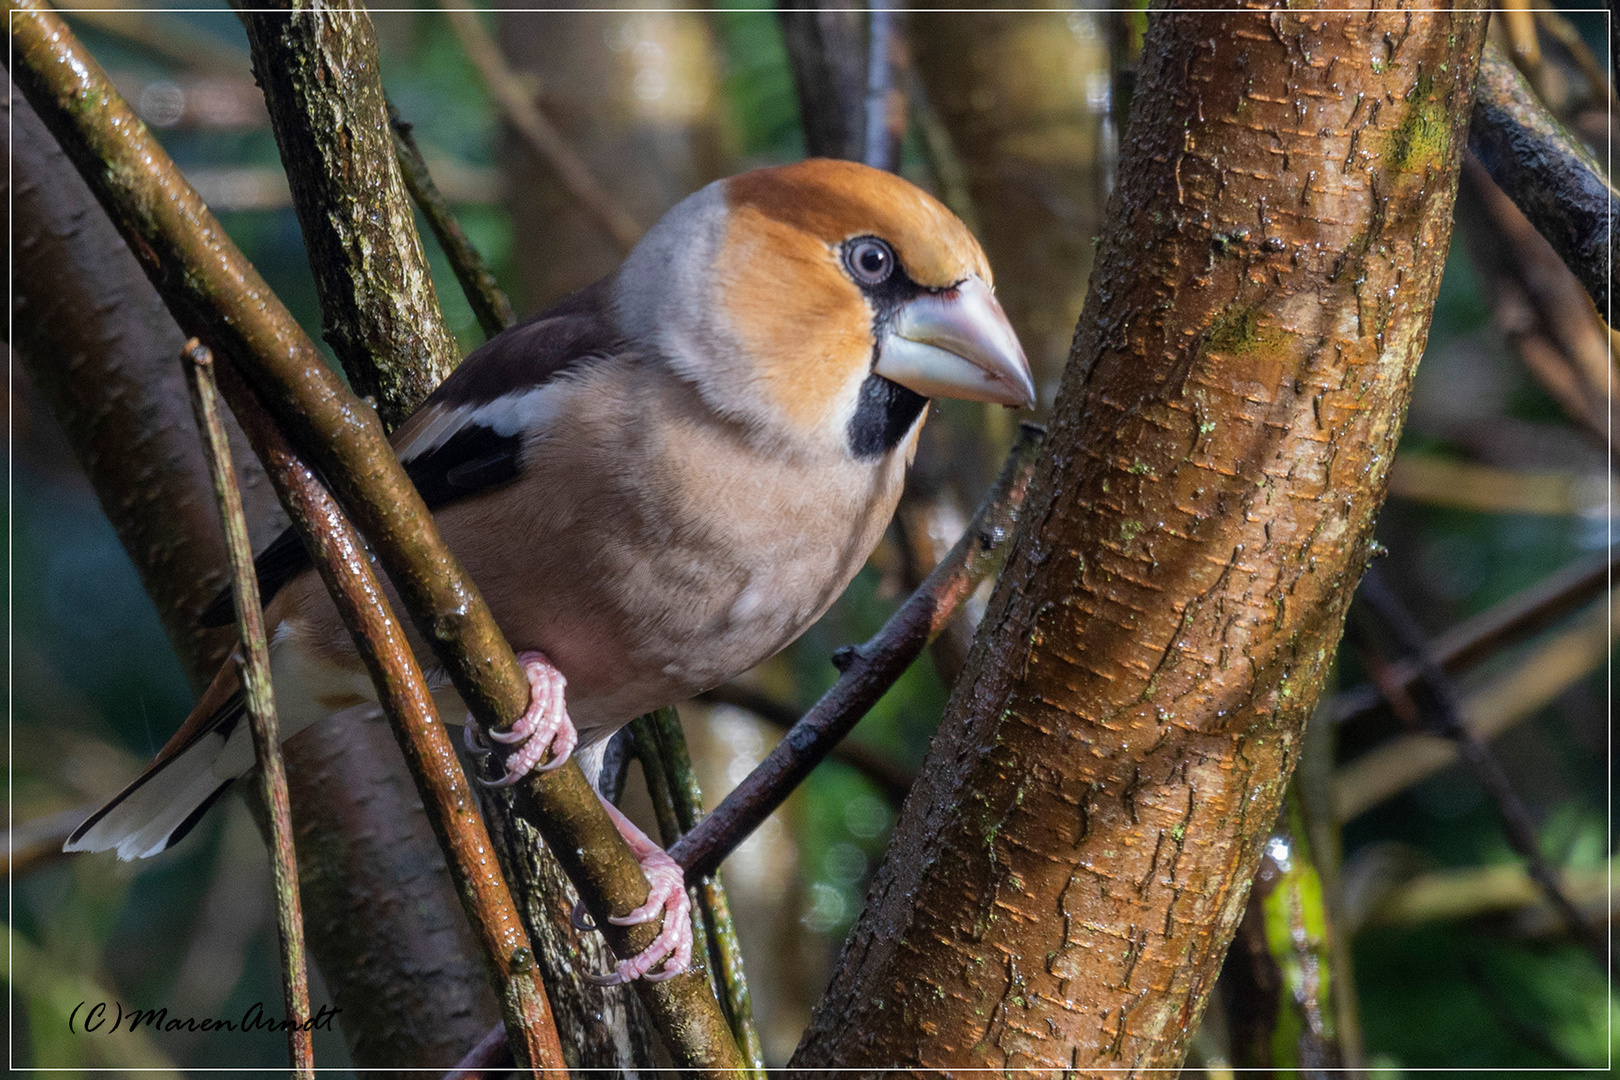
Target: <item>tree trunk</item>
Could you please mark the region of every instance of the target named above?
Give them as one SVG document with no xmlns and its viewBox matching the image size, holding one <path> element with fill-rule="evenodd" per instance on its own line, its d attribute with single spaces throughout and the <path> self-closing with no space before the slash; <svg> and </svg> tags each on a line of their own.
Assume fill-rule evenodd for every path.
<svg viewBox="0 0 1620 1080">
<path fill-rule="evenodd" d="M 20 94 L 11 88 L 16 340 L 17 353 L 44 392 L 159 611 L 193 686 L 206 686 L 235 636 L 229 631 L 202 632 L 196 618 L 227 580 L 223 536 L 178 357 L 184 336 L 94 197 Z M 499 1018 L 489 984 L 434 837 L 387 726 L 379 723 L 327 721 L 290 740 L 285 748 L 297 836 L 301 889 L 310 947 L 332 995 L 355 1065 L 362 1067 L 448 1068 Z M 285 523 L 262 471 L 242 437 L 235 456 L 259 537 L 271 535 Z"/>
<path fill-rule="evenodd" d="M 1354 12 L 1153 13 L 1126 147 L 1091 290 L 1018 539 L 965 672 L 834 980 L 792 1064 L 799 1069 L 886 1065 L 1102 1070 L 1178 1066 L 1227 949 L 1363 566 L 1448 246 L 1457 167 L 1482 37 L 1481 13 Z"/>
</svg>

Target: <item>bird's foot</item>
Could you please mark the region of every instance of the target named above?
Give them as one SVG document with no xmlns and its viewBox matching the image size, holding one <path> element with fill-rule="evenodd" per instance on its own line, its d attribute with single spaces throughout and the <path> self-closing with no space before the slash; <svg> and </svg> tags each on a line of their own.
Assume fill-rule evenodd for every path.
<svg viewBox="0 0 1620 1080">
<path fill-rule="evenodd" d="M 530 651 L 517 655 L 530 685 L 530 704 L 524 714 L 505 731 L 492 730 L 480 733 L 470 715 L 463 735 L 469 751 L 478 756 L 488 755 L 496 749 L 483 742 L 483 738 L 514 748 L 502 759 L 503 774 L 495 779 L 479 781 L 489 787 L 505 787 L 516 783 L 538 766 L 542 772 L 558 768 L 567 761 L 578 742 L 577 732 L 566 710 L 565 697 L 566 679 L 542 653 Z"/>
<path fill-rule="evenodd" d="M 586 974 L 591 981 L 602 986 L 620 985 L 641 978 L 651 982 L 667 980 L 681 974 L 690 966 L 693 946 L 690 900 L 685 886 L 683 870 L 673 859 L 609 802 L 602 800 L 618 830 L 637 858 L 650 886 L 646 902 L 626 915 L 608 918 L 610 923 L 620 926 L 633 926 L 650 921 L 662 914 L 663 921 L 659 934 L 643 951 L 633 957 L 619 961 L 612 972 L 602 975 Z"/>
</svg>

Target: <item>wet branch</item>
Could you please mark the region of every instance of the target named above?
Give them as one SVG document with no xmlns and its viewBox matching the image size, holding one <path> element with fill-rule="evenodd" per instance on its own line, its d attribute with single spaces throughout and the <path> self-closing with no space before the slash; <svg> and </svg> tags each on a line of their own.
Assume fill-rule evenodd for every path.
<svg viewBox="0 0 1620 1080">
<path fill-rule="evenodd" d="M 219 406 L 212 353 L 194 339 L 189 340 L 182 355 L 199 432 L 203 437 L 230 558 L 240 651 L 237 660 L 258 768 L 260 795 L 267 812 L 286 1018 L 291 1022 L 287 1034 L 290 1058 L 296 1077 L 313 1080 L 314 1070 L 307 967 L 290 801 L 271 682 L 268 643 L 247 525 L 230 449 Z"/>
<path fill-rule="evenodd" d="M 716 810 L 670 848 L 671 855 L 692 875 L 712 874 L 724 858 L 773 812 L 856 724 L 944 627 L 960 603 L 998 566 L 1025 495 L 1045 431 L 1026 422 L 1007 461 L 963 536 L 929 577 L 865 645 L 841 648 L 832 658 L 842 673 L 838 680 Z"/>
<path fill-rule="evenodd" d="M 1417 663 L 1421 682 L 1441 734 L 1456 743 L 1461 756 L 1494 805 L 1512 847 L 1526 861 L 1528 872 L 1574 935 L 1607 967 L 1612 966 L 1607 944 L 1563 891 L 1556 872 L 1545 859 L 1527 807 L 1515 792 L 1503 768 L 1487 744 L 1474 733 L 1464 719 L 1460 695 L 1454 683 L 1431 654 L 1422 628 L 1375 570 L 1365 576 L 1358 594 L 1392 633 L 1401 650 Z M 1392 700 L 1399 701 L 1402 696 L 1391 691 Z"/>
<path fill-rule="evenodd" d="M 488 728 L 504 728 L 528 706 L 528 683 L 486 605 L 439 534 L 437 527 L 386 440 L 375 413 L 350 393 L 107 79 L 58 18 L 33 0 L 6 0 L 13 27 L 14 75 L 110 216 L 183 327 L 235 363 L 288 435 L 332 483 L 344 509 L 370 541 L 400 596 L 475 717 Z M 632 911 L 648 896 L 647 880 L 577 766 L 572 764 L 519 785 L 519 810 L 545 835 L 619 956 L 635 955 L 658 933 L 658 926 L 608 927 L 606 918 Z M 717 1003 L 700 980 L 686 977 L 636 988 L 680 1066 L 724 1069 L 741 1061 Z"/>
</svg>

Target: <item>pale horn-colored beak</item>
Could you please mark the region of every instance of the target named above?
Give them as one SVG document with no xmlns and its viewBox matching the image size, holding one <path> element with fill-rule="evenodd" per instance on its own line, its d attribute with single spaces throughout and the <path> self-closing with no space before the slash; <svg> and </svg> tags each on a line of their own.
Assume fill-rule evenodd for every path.
<svg viewBox="0 0 1620 1080">
<path fill-rule="evenodd" d="M 991 289 L 978 276 L 971 276 L 944 293 L 922 295 L 902 305 L 885 328 L 874 373 L 928 397 L 958 398 L 1028 408 L 1035 404 L 1033 380 L 1023 349 Z"/>
</svg>

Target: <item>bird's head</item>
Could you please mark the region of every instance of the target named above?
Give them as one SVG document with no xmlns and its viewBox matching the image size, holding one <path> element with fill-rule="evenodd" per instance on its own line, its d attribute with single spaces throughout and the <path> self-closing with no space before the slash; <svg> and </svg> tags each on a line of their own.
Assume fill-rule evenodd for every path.
<svg viewBox="0 0 1620 1080">
<path fill-rule="evenodd" d="M 672 209 L 634 250 L 615 282 L 615 307 L 621 327 L 633 341 L 650 342 L 715 410 L 807 449 L 840 450 L 861 458 L 884 454 L 907 438 L 930 397 L 952 397 L 1028 408 L 1035 399 L 1026 356 L 992 291 L 992 277 L 983 251 L 963 223 L 938 201 L 900 177 L 851 162 L 814 159 L 787 166 L 756 170 L 710 185 Z"/>
</svg>

